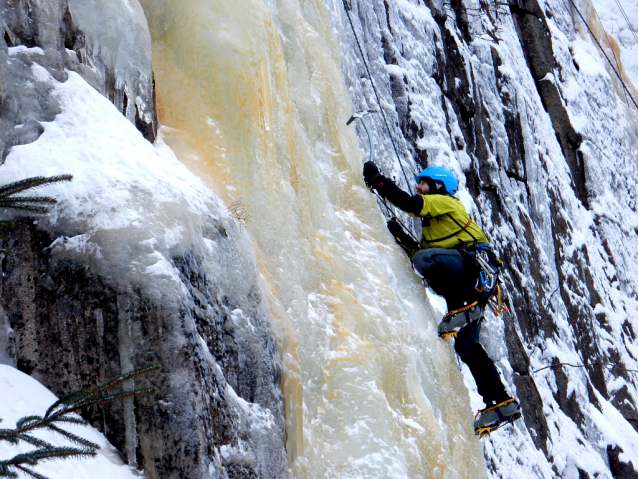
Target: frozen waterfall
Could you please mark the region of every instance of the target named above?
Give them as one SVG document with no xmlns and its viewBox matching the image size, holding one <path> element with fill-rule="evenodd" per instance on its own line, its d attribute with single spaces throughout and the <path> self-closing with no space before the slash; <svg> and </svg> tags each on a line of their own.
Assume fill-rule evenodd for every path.
<svg viewBox="0 0 638 479">
<path fill-rule="evenodd" d="M 323 0 L 235 1 L 142 1 L 151 31 L 159 117 L 165 139 L 180 159 L 215 189 L 228 205 L 240 205 L 253 242 L 282 345 L 289 462 L 295 477 L 479 477 L 486 474 L 481 445 L 471 430 L 472 418 L 468 395 L 450 345 L 437 340 L 434 327 L 443 312 L 441 303 L 428 301 L 420 281 L 401 252 L 395 247 L 372 195 L 365 189 L 360 174 L 363 158 L 353 129 L 345 126 L 352 109 L 341 68 L 340 50 Z"/>
</svg>

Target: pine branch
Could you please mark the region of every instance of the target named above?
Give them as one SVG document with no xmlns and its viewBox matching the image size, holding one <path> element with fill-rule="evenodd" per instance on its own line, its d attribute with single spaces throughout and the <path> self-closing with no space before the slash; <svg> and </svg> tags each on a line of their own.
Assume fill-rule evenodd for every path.
<svg viewBox="0 0 638 479">
<path fill-rule="evenodd" d="M 93 393 L 97 388 L 87 388 L 75 391 L 74 391 L 58 399 L 46 412 L 44 418 L 48 417 L 54 410 L 56 408 L 61 405 L 66 405 L 71 404 L 78 400 L 83 396 L 86 396 Z"/>
<path fill-rule="evenodd" d="M 53 416 L 45 421 L 48 423 L 61 422 L 83 425 L 88 425 L 89 423 L 80 417 L 67 417 L 63 415 L 59 416 Z M 67 410 L 64 414 L 70 413 Z"/>
<path fill-rule="evenodd" d="M 19 192 L 53 183 L 65 181 L 71 181 L 73 177 L 72 175 L 58 175 L 60 176 L 46 177 L 32 177 L 17 181 L 0 187 L 0 198 L 3 198 Z"/>
<path fill-rule="evenodd" d="M 0 206 L 9 203 L 57 203 L 57 200 L 54 198 L 45 196 L 35 197 L 37 196 L 31 197 L 16 197 L 13 196 L 5 198 L 0 198 Z"/>
<path fill-rule="evenodd" d="M 6 440 L 13 443 L 17 443 L 16 433 L 14 430 L 8 429 L 0 429 L 0 440 Z"/>
<path fill-rule="evenodd" d="M 161 369 L 161 366 L 154 364 L 137 369 L 124 374 L 98 387 L 90 394 L 78 402 L 78 405 L 86 404 L 91 399 L 105 391 L 115 386 L 141 375 L 153 371 L 157 371 Z M 147 394 L 152 392 L 150 389 Z"/>
<path fill-rule="evenodd" d="M 29 416 L 21 418 L 21 419 L 16 422 L 16 430 L 21 430 L 26 427 L 28 429 L 30 424 L 36 424 L 42 421 L 43 419 L 42 417 L 33 415 L 34 416 Z"/>
<path fill-rule="evenodd" d="M 45 419 L 54 413 L 55 409 L 61 406 L 66 406 L 62 410 L 68 412 L 75 411 L 87 406 L 95 404 L 92 400 L 101 393 L 131 379 L 143 374 L 153 371 L 160 371 L 161 365 L 153 364 L 123 374 L 95 388 L 89 388 L 73 392 L 61 398 L 48 409 L 44 417 Z M 114 396 L 108 400 L 106 395 L 98 398 L 100 403 L 106 402 L 122 398 L 118 396 Z M 154 389 L 150 388 L 136 393 L 133 395 L 148 394 L 154 393 Z"/>
<path fill-rule="evenodd" d="M 0 463 L 0 477 L 5 477 L 16 478 L 18 477 L 17 473 L 10 471 L 10 469 L 1 462 Z"/>
<path fill-rule="evenodd" d="M 55 402 L 47 411 L 44 417 L 34 415 L 21 418 L 17 421 L 15 429 L 0 429 L 0 440 L 5 440 L 15 444 L 21 441 L 34 445 L 38 448 L 29 452 L 17 455 L 11 459 L 0 461 L 0 477 L 18 477 L 14 469 L 37 479 L 49 479 L 26 466 L 33 466 L 42 460 L 78 458 L 96 455 L 99 445 L 63 429 L 54 423 L 60 423 L 88 425 L 87 421 L 76 415 L 76 411 L 95 405 L 131 397 L 156 393 L 158 389 L 150 388 L 128 390 L 104 394 L 110 389 L 142 374 L 161 369 L 160 365 L 150 365 L 122 374 L 116 378 L 94 388 L 88 388 L 72 392 Z M 35 429 L 47 429 L 60 434 L 68 440 L 82 447 L 56 447 L 45 441 L 25 433 Z"/>
<path fill-rule="evenodd" d="M 4 204 L 0 207 L 4 208 L 30 212 L 36 214 L 46 214 L 50 212 L 49 208 L 21 204 Z"/>
<path fill-rule="evenodd" d="M 71 441 L 77 444 L 79 444 L 89 448 L 96 449 L 96 450 L 101 449 L 99 445 L 69 432 L 56 426 L 51 424 L 48 428 L 64 436 Z"/>
<path fill-rule="evenodd" d="M 40 474 L 26 467 L 17 465 L 13 467 L 15 467 L 23 472 L 28 475 L 36 479 L 48 479 L 47 477 Z M 16 475 L 12 477 L 17 477 L 17 475 Z"/>
<path fill-rule="evenodd" d="M 95 449 L 91 448 L 82 449 L 70 447 L 48 447 L 25 453 L 19 454 L 8 460 L 0 461 L 0 477 L 17 477 L 17 474 L 13 473 L 9 468 L 15 468 L 33 477 L 40 479 L 47 479 L 46 477 L 26 467 L 25 464 L 32 466 L 37 465 L 39 461 L 44 460 L 60 459 L 81 458 L 88 456 L 95 456 L 97 453 Z"/>
<path fill-rule="evenodd" d="M 66 446 L 68 447 L 57 447 L 38 449 L 27 453 L 19 454 L 4 462 L 6 464 L 10 466 L 26 463 L 32 465 L 36 465 L 38 461 L 48 459 L 55 459 L 80 458 L 86 456 L 93 456 L 98 455 L 96 451 L 89 448 L 82 449 Z"/>
<path fill-rule="evenodd" d="M 17 434 L 16 437 L 18 439 L 36 446 L 39 447 L 50 448 L 54 447 L 53 445 L 46 441 L 26 434 Z"/>
<path fill-rule="evenodd" d="M 71 412 L 91 406 L 104 403 L 136 396 L 151 394 L 155 394 L 158 390 L 155 388 L 145 388 L 147 389 L 142 389 L 130 391 L 126 391 L 106 396 L 97 397 L 87 402 L 85 402 L 75 407 L 67 409 L 66 412 Z"/>
</svg>

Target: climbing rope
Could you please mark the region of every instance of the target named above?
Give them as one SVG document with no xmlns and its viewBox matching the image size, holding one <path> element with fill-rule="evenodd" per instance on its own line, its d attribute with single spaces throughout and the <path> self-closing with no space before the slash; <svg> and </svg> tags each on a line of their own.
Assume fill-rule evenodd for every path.
<svg viewBox="0 0 638 479">
<path fill-rule="evenodd" d="M 614 49 L 609 38 L 609 34 L 605 32 L 605 36 L 607 39 L 608 44 L 613 54 L 616 65 L 617 68 L 620 69 L 619 62 Z M 596 10 L 594 10 L 599 23 L 602 25 L 602 22 Z M 627 106 L 629 106 L 629 103 L 626 92 L 623 92 L 626 100 Z"/>
<path fill-rule="evenodd" d="M 533 371 L 533 373 L 537 373 L 544 370 L 560 366 L 567 366 L 577 368 L 583 368 L 600 365 L 601 366 L 606 366 L 612 368 L 617 367 L 622 370 L 629 372 L 638 372 L 638 370 L 632 369 L 628 369 L 624 367 L 618 365 L 618 363 L 610 362 L 597 362 L 593 363 L 586 363 L 582 365 L 566 363 L 558 363 L 543 367 L 537 370 Z"/>
<path fill-rule="evenodd" d="M 380 99 L 377 89 L 361 46 L 360 42 L 350 15 L 346 0 L 342 0 L 343 2 L 344 9 L 350 25 L 367 74 L 372 86 L 373 91 L 388 134 L 400 167 L 406 182 L 406 187 L 410 185 L 407 175 L 405 171 L 396 145 L 383 108 Z"/>
<path fill-rule="evenodd" d="M 637 44 L 638 44 L 638 37 L 635 30 L 630 22 L 628 17 L 626 13 L 619 0 L 615 0 L 618 6 L 621 11 L 623 16 L 629 27 L 635 39 Z"/>
<path fill-rule="evenodd" d="M 638 109 L 638 105 L 628 89 L 625 83 L 619 73 L 616 69 L 600 43 L 594 34 L 592 30 L 587 22 L 576 5 L 573 0 L 568 0 L 572 5 L 587 28 L 590 34 L 596 43 L 608 62 L 610 66 L 618 78 L 622 85 L 626 93 L 632 101 L 636 108 Z"/>
</svg>

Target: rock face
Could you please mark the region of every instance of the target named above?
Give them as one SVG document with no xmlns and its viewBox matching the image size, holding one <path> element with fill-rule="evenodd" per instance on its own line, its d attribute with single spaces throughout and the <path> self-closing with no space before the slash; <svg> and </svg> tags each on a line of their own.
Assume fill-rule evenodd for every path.
<svg viewBox="0 0 638 479">
<path fill-rule="evenodd" d="M 185 304 L 175 297 L 152 293 L 139 286 L 124 286 L 91 270 L 84 262 L 59 257 L 50 246 L 55 238 L 29 221 L 20 221 L 10 241 L 14 252 L 4 258 L 0 298 L 9 325 L 14 330 L 13 352 L 18 369 L 32 376 L 58 394 L 101 382 L 140 365 L 158 363 L 162 365 L 162 372 L 135 381 L 135 387 L 155 386 L 161 391 L 153 398 L 138 398 L 87 411 L 85 417 L 103 432 L 131 466 L 143 469 L 148 478 L 195 477 L 283 477 L 287 464 L 284 446 L 283 404 L 280 390 L 281 366 L 269 325 L 261 306 L 261 295 L 254 285 L 240 300 L 208 276 L 206 269 L 191 252 L 172 258 L 190 298 Z M 219 243 L 230 241 L 221 223 L 217 232 Z"/>
<path fill-rule="evenodd" d="M 432 163 L 446 165 L 463 177 L 476 207 L 474 212 L 507 265 L 504 276 L 511 313 L 504 321 L 488 320 L 489 337 L 483 339 L 523 406 L 525 429 L 497 435 L 485 449 L 493 477 L 567 477 L 635 477 L 638 461 L 617 461 L 622 434 L 604 433 L 608 425 L 598 417 L 606 415 L 631 438 L 638 429 L 634 348 L 636 322 L 628 305 L 635 304 L 636 276 L 631 265 L 638 252 L 635 231 L 622 225 L 635 216 L 636 119 L 623 103 L 615 76 L 602 72 L 605 64 L 583 24 L 572 19 L 572 12 L 559 2 L 526 0 L 502 6 L 488 2 L 453 1 L 443 10 L 431 2 L 351 1 L 334 13 L 344 51 L 344 70 L 356 108 L 382 110 L 390 129 L 379 114 L 374 121 L 378 160 L 404 187 L 409 176 Z M 520 451 L 541 451 L 546 461 L 532 464 Z M 585 58 L 601 65 L 596 71 L 584 68 Z M 569 439 L 563 430 L 574 427 L 580 440 Z M 593 437 L 603 437 L 609 446 L 588 440 Z M 591 457 L 590 461 L 574 461 L 571 455 Z M 363 60 L 356 46 L 354 34 L 363 47 Z M 376 86 L 382 104 L 377 101 L 372 87 Z M 590 56 L 580 55 L 585 44 Z"/>
<path fill-rule="evenodd" d="M 98 91 L 108 98 L 142 133 L 151 142 L 155 140 L 158 125 L 155 107 L 153 76 L 150 57 L 150 38 L 141 7 L 135 2 L 83 2 L 75 0 L 39 0 L 34 2 L 3 0 L 0 4 L 0 31 L 3 40 L 0 44 L 0 76 L 2 83 L 0 93 L 0 146 L 3 162 L 13 145 L 27 144 L 36 140 L 43 130 L 40 123 L 51 121 L 59 111 L 58 103 L 50 97 L 50 87 L 41 81 L 40 67 L 60 81 L 66 81 L 67 71 L 77 72 Z M 113 18 L 113 23 L 105 22 L 104 18 Z"/>
</svg>

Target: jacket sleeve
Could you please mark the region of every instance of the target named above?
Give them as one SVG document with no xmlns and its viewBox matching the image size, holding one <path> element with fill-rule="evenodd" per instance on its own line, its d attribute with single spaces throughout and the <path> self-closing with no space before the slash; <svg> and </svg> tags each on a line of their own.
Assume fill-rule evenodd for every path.
<svg viewBox="0 0 638 479">
<path fill-rule="evenodd" d="M 391 180 L 381 175 L 378 175 L 374 178 L 372 187 L 377 190 L 380 195 L 405 212 L 415 216 L 419 216 L 424 207 L 424 198 L 420 195 L 411 195 L 403 191 Z"/>
</svg>

